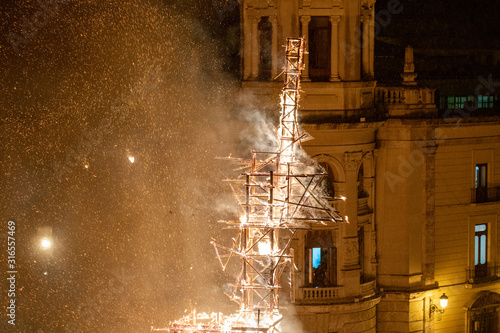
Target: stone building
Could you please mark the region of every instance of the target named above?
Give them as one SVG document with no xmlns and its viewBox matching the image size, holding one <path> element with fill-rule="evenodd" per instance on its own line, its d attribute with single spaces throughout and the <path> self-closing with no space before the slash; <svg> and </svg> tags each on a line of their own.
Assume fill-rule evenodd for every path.
<svg viewBox="0 0 500 333">
<path fill-rule="evenodd" d="M 305 36 L 308 48 L 302 80 L 301 111 L 303 127 L 316 139 L 308 142 L 304 148 L 327 171 L 329 178 L 325 185 L 330 195 L 337 197 L 343 196 L 347 200 L 332 202 L 350 222 L 300 233 L 294 241 L 295 265 L 294 309 L 306 333 L 387 332 L 500 332 L 500 271 L 497 267 L 500 261 L 497 222 L 500 209 L 500 118 L 494 116 L 445 119 L 439 116 L 435 103 L 435 90 L 420 86 L 417 82 L 412 49 L 408 46 L 400 85 L 385 85 L 374 80 L 375 0 L 242 0 L 242 93 L 253 98 L 261 109 L 276 110 L 281 87 L 282 49 L 286 37 Z M 398 10 L 394 2 L 389 1 L 387 12 Z M 440 297 L 449 301 L 444 311 L 440 304 Z"/>
</svg>

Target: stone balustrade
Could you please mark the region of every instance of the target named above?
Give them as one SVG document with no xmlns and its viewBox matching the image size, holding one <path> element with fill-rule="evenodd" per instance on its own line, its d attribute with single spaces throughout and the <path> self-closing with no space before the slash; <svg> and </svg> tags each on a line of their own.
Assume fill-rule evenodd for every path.
<svg viewBox="0 0 500 333">
<path fill-rule="evenodd" d="M 341 287 L 333 287 L 321 288 L 317 287 L 319 288 L 300 288 L 302 295 L 301 299 L 306 300 L 325 300 L 332 299 L 338 297 L 338 292 Z"/>
<path fill-rule="evenodd" d="M 417 86 L 396 86 L 392 87 L 378 86 L 375 89 L 375 103 L 379 109 L 384 109 L 387 117 L 402 117 L 412 115 L 412 116 L 437 114 L 437 108 L 435 102 L 435 89 L 419 87 Z"/>
</svg>

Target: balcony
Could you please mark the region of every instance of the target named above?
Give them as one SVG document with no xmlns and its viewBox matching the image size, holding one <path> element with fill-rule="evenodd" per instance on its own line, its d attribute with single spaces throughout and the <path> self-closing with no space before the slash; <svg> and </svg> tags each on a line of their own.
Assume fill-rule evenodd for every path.
<svg viewBox="0 0 500 333">
<path fill-rule="evenodd" d="M 317 301 L 330 300 L 334 298 L 339 297 L 339 289 L 341 289 L 341 287 L 328 287 L 326 288 L 300 288 L 301 293 L 302 295 L 301 299 L 308 301 Z"/>
<path fill-rule="evenodd" d="M 336 298 L 341 298 L 345 297 L 346 290 L 346 286 L 338 286 L 334 287 L 320 287 L 316 288 L 312 287 L 307 287 L 299 288 L 299 295 L 298 299 L 312 303 L 315 302 L 322 303 L 320 302 L 330 301 Z M 366 298 L 371 297 L 376 294 L 376 282 L 373 278 L 373 280 L 360 284 L 357 293 L 358 297 L 363 299 Z"/>
<path fill-rule="evenodd" d="M 405 117 L 415 115 L 423 116 L 421 115 L 436 116 L 437 114 L 437 109 L 434 101 L 435 95 L 435 89 L 417 87 L 415 86 L 397 86 L 393 87 L 377 86 L 375 90 L 375 101 L 377 108 L 381 108 L 388 117 Z"/>
<path fill-rule="evenodd" d="M 500 279 L 500 266 L 487 267 L 485 270 L 478 270 L 474 267 L 471 268 L 469 267 L 466 268 L 466 283 L 470 284 L 474 284 L 485 283 L 498 280 Z"/>
<path fill-rule="evenodd" d="M 496 186 L 494 187 L 490 187 L 472 188 L 471 191 L 471 202 L 474 203 L 496 202 L 500 201 L 500 186 Z"/>
</svg>

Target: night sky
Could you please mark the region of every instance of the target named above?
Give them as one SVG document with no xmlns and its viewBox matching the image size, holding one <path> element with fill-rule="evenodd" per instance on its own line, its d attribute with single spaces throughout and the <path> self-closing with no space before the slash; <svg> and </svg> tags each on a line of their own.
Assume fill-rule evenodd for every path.
<svg viewBox="0 0 500 333">
<path fill-rule="evenodd" d="M 38 1 L 3 1 L 0 5 L 0 131 L 0 220 L 2 259 L 0 332 L 147 332 L 153 319 L 159 327 L 195 308 L 206 311 L 234 309 L 223 292 L 234 276 L 220 271 L 210 240 L 215 237 L 223 242 L 232 235 L 215 221 L 234 215 L 234 201 L 223 179 L 231 175 L 232 165 L 215 157 L 243 152 L 249 148 L 236 129 L 249 124 L 242 118 L 243 109 L 234 104 L 238 83 L 237 71 L 239 40 L 238 9 L 233 1 L 222 7 L 211 1 L 83 1 L 44 0 Z M 7 225 L 10 220 L 16 222 L 16 327 L 7 324 Z M 54 245 L 48 250 L 41 249 L 42 236 L 50 236 Z"/>
</svg>

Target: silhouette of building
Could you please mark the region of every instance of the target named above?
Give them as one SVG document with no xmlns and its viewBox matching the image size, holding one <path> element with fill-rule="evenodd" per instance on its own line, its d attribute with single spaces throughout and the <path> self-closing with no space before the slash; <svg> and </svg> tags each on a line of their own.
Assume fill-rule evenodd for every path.
<svg viewBox="0 0 500 333">
<path fill-rule="evenodd" d="M 493 114 L 469 114 L 465 117 L 448 117 L 438 110 L 436 89 L 420 85 L 413 48 L 403 45 L 404 63 L 399 69 L 401 81 L 376 82 L 374 72 L 376 21 L 375 1 L 333 0 L 243 0 L 242 5 L 242 92 L 253 98 L 262 110 L 277 110 L 276 100 L 282 81 L 279 75 L 283 66 L 279 57 L 286 37 L 305 36 L 308 51 L 302 77 L 300 109 L 303 128 L 316 139 L 303 144 L 307 153 L 315 158 L 330 176 L 323 186 L 330 196 L 344 196 L 347 200 L 331 203 L 344 215 L 348 216 L 349 223 L 320 227 L 298 233 L 294 240 L 295 266 L 294 308 L 305 332 L 316 333 L 379 332 L 499 332 L 500 290 L 499 251 L 497 219 L 500 212 L 500 119 Z M 390 0 L 383 10 L 397 16 L 398 3 Z M 449 301 L 445 310 L 440 303 L 441 299 Z"/>
</svg>

